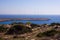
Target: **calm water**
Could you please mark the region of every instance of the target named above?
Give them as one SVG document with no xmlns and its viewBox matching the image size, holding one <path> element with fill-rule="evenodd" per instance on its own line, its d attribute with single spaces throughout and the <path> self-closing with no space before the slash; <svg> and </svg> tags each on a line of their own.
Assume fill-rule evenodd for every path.
<svg viewBox="0 0 60 40">
<path fill-rule="evenodd" d="M 40 24 L 49 24 L 55 22 L 56 23 L 60 23 L 60 16 L 58 15 L 0 15 L 0 18 L 49 18 L 51 20 L 47 21 L 30 21 L 31 23 Z M 0 24 L 9 24 L 13 22 L 21 22 L 25 23 L 29 21 L 25 20 L 27 21 L 21 21 L 23 20 L 19 21 L 10 21 L 0 22 Z"/>
</svg>

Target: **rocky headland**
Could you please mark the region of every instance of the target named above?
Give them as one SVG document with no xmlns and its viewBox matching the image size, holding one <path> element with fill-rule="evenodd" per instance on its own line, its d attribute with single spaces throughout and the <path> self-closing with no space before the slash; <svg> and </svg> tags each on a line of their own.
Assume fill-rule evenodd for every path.
<svg viewBox="0 0 60 40">
<path fill-rule="evenodd" d="M 44 21 L 45 20 L 46 21 L 51 19 L 48 18 L 0 18 L 0 22 L 6 21 L 10 21 L 19 20 L 31 20 L 36 21 L 40 20 Z"/>
</svg>

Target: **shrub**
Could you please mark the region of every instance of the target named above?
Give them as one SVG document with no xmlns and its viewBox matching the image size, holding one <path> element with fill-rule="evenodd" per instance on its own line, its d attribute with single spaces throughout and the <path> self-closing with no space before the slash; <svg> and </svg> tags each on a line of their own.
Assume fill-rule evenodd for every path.
<svg viewBox="0 0 60 40">
<path fill-rule="evenodd" d="M 60 23 L 51 23 L 50 26 L 59 25 L 60 25 Z"/>
<path fill-rule="evenodd" d="M 4 32 L 7 31 L 7 28 L 5 28 L 2 26 L 0 26 L 0 32 Z"/>
<path fill-rule="evenodd" d="M 53 36 L 58 32 L 56 30 L 52 29 L 52 30 L 41 33 L 38 34 L 37 37 L 43 37 L 45 36 L 50 37 L 48 36 Z"/>
<path fill-rule="evenodd" d="M 15 25 L 9 29 L 6 34 L 21 34 L 33 31 L 31 29 L 23 25 Z"/>
<path fill-rule="evenodd" d="M 31 27 L 33 28 L 40 27 L 40 25 L 34 24 L 32 22 Z"/>
<path fill-rule="evenodd" d="M 31 22 L 26 22 L 26 24 L 31 24 Z"/>
</svg>

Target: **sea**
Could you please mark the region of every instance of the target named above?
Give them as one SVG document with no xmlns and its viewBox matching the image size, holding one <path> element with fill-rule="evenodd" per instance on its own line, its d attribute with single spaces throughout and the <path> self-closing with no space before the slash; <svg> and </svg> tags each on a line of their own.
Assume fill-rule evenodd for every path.
<svg viewBox="0 0 60 40">
<path fill-rule="evenodd" d="M 31 20 L 32 21 L 25 20 L 13 21 L 8 21 L 0 22 L 0 24 L 11 24 L 13 22 L 24 22 L 22 23 L 30 22 L 36 24 L 47 24 L 56 23 L 60 23 L 60 15 L 0 15 L 0 18 L 47 18 L 51 20 L 43 20 L 45 21 L 41 20 L 37 21 Z"/>
</svg>

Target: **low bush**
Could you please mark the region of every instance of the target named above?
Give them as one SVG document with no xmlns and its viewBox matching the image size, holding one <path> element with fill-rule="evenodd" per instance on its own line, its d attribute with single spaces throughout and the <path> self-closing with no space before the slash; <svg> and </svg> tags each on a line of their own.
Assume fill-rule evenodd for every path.
<svg viewBox="0 0 60 40">
<path fill-rule="evenodd" d="M 42 37 L 47 36 L 45 37 L 53 36 L 57 33 L 58 33 L 56 30 L 52 29 L 52 30 L 41 33 L 38 34 L 37 37 Z"/>
</svg>

